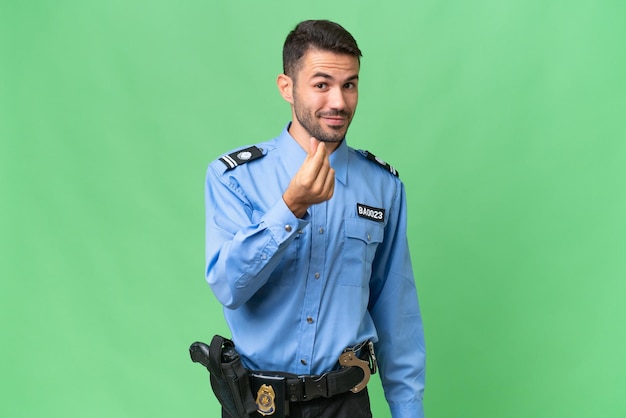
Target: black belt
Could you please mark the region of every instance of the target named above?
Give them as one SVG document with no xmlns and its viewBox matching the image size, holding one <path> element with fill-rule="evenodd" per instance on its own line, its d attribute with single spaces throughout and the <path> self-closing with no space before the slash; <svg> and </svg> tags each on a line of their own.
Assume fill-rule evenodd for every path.
<svg viewBox="0 0 626 418">
<path fill-rule="evenodd" d="M 276 372 L 248 371 L 253 391 L 260 387 L 260 395 L 267 388 L 276 388 L 285 402 L 292 402 L 305 401 L 321 397 L 330 397 L 350 391 L 356 393 L 365 388 L 371 375 L 376 373 L 376 358 L 372 341 L 368 340 L 353 347 L 346 348 L 339 358 L 338 363 L 342 368 L 320 375 L 297 375 L 286 373 Z"/>
<path fill-rule="evenodd" d="M 305 401 L 321 397 L 330 397 L 350 391 L 364 379 L 364 371 L 358 367 L 349 367 L 326 373 L 320 376 L 301 376 L 285 373 L 263 372 L 250 371 L 251 387 L 259 387 L 264 384 L 277 386 L 275 384 L 281 381 L 280 387 L 284 387 L 285 394 L 285 399 L 292 402 Z"/>
</svg>

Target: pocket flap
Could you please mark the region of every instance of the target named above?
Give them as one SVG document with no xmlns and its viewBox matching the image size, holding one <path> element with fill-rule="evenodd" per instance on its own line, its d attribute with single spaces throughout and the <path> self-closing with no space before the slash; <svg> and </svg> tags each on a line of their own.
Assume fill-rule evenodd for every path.
<svg viewBox="0 0 626 418">
<path fill-rule="evenodd" d="M 383 225 L 372 221 L 354 218 L 347 218 L 345 221 L 345 226 L 346 236 L 362 240 L 366 243 L 379 243 L 383 241 L 384 233 Z"/>
</svg>

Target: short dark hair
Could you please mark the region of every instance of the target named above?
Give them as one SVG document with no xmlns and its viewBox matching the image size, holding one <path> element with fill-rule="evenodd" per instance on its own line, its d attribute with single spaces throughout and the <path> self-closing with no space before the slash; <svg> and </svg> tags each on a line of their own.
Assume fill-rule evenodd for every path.
<svg viewBox="0 0 626 418">
<path fill-rule="evenodd" d="M 354 56 L 360 61 L 362 54 L 355 40 L 351 34 L 339 24 L 326 20 L 308 20 L 300 22 L 288 35 L 283 46 L 283 68 L 284 74 L 293 77 L 299 68 L 300 61 L 307 51 L 311 49 L 316 49 Z"/>
</svg>

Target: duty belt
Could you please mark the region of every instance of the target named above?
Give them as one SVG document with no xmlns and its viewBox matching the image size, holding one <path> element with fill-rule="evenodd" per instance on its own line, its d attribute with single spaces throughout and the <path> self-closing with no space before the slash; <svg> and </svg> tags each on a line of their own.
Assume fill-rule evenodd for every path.
<svg viewBox="0 0 626 418">
<path fill-rule="evenodd" d="M 350 391 L 356 393 L 365 388 L 372 374 L 376 373 L 376 360 L 372 341 L 367 341 L 354 347 L 347 348 L 339 357 L 340 369 L 319 375 L 297 375 L 286 373 L 255 371 L 249 371 L 252 387 L 262 388 L 269 386 L 275 386 L 284 390 L 285 400 L 293 402 L 310 400 L 321 397 L 330 397 Z"/>
</svg>

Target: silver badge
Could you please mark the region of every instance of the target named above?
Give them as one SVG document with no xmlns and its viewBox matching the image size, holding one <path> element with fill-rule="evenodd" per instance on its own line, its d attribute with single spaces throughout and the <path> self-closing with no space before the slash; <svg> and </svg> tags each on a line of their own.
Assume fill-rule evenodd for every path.
<svg viewBox="0 0 626 418">
<path fill-rule="evenodd" d="M 244 151 L 237 154 L 237 158 L 238 158 L 243 161 L 247 161 L 248 160 L 252 157 L 252 153 L 248 151 Z"/>
</svg>

